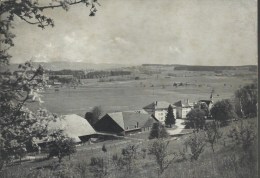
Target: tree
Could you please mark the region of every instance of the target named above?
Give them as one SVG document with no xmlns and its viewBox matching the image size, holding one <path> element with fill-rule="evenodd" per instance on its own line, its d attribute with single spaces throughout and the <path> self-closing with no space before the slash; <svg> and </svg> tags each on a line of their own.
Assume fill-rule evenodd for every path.
<svg viewBox="0 0 260 178">
<path fill-rule="evenodd" d="M 23 150 L 26 145 L 32 144 L 34 138 L 40 138 L 46 135 L 47 131 L 46 129 L 49 121 L 56 119 L 54 115 L 49 113 L 45 110 L 39 109 L 36 113 L 31 112 L 27 107 L 26 109 L 26 104 L 38 101 L 41 105 L 41 100 L 40 96 L 37 92 L 38 89 L 45 87 L 44 72 L 43 68 L 40 65 L 37 69 L 33 67 L 30 62 L 27 62 L 23 65 L 19 65 L 19 73 L 15 73 L 7 72 L 1 73 L 0 78 L 0 138 L 2 139 L 1 154 L 4 156 L 0 159 L 4 159 L 6 162 L 12 156 L 19 156 L 19 150 Z"/>
<path fill-rule="evenodd" d="M 101 178 L 106 176 L 107 174 L 108 176 L 108 162 L 102 157 L 92 157 L 91 159 L 90 168 L 90 172 L 92 172 L 93 173 L 95 177 L 97 177 Z"/>
<path fill-rule="evenodd" d="M 217 140 L 221 138 L 222 134 L 219 129 L 219 126 L 217 122 L 212 122 L 212 123 L 207 125 L 206 132 L 205 130 L 206 139 L 205 141 L 209 143 L 211 146 L 212 151 L 214 152 L 215 150 L 214 151 L 214 146 L 217 141 Z"/>
<path fill-rule="evenodd" d="M 236 116 L 233 105 L 232 104 L 229 99 L 226 99 L 216 102 L 210 111 L 211 114 L 214 120 L 217 121 L 221 122 L 222 125 L 226 125 L 228 121 L 233 119 L 237 117 Z"/>
<path fill-rule="evenodd" d="M 236 112 L 239 116 L 244 117 L 255 117 L 257 114 L 257 84 L 255 83 L 251 83 L 253 84 L 249 84 L 241 88 L 235 92 L 236 106 Z"/>
<path fill-rule="evenodd" d="M 112 160 L 113 163 L 116 168 L 120 170 L 125 169 L 128 173 L 132 173 L 133 169 L 135 164 L 134 165 L 136 158 L 137 160 L 137 150 L 138 146 L 134 145 L 129 145 L 122 149 L 121 156 L 119 156 L 116 154 L 113 155 Z"/>
<path fill-rule="evenodd" d="M 91 112 L 86 112 L 85 117 L 86 120 L 92 125 L 94 125 L 95 121 L 94 123 L 93 117 L 93 113 Z"/>
<path fill-rule="evenodd" d="M 205 126 L 206 121 L 205 120 L 206 115 L 205 114 L 204 110 L 202 110 L 198 108 L 194 109 L 192 109 L 187 115 L 187 122 L 186 120 L 185 124 L 187 128 L 192 128 L 197 129 L 197 132 L 199 129 L 203 129 Z"/>
<path fill-rule="evenodd" d="M 149 137 L 149 139 L 160 138 L 167 138 L 168 136 L 168 134 L 165 128 L 162 124 L 158 123 L 154 123 L 151 130 Z"/>
<path fill-rule="evenodd" d="M 173 113 L 173 109 L 171 105 L 169 105 L 167 112 L 166 119 L 165 120 L 165 124 L 170 126 L 171 128 L 173 124 L 174 125 L 176 121 L 176 120 Z"/>
<path fill-rule="evenodd" d="M 90 5 L 90 11 L 89 15 L 94 17 L 97 11 L 96 5 L 99 4 L 96 0 L 57 0 L 41 3 L 46 5 L 42 5 L 36 0 L 24 0 L 20 1 L 12 0 L 2 0 L 0 6 L 0 15 L 1 17 L 0 26 L 1 44 L 2 42 L 0 53 L 0 64 L 8 64 L 11 57 L 7 52 L 10 47 L 14 46 L 13 40 L 15 36 L 11 31 L 12 28 L 14 28 L 13 24 L 15 17 L 29 24 L 38 26 L 38 27 L 43 29 L 48 26 L 54 27 L 54 20 L 44 15 L 44 11 L 47 9 L 61 8 L 68 11 L 70 6 L 81 3 L 86 5 L 88 8 Z"/>
<path fill-rule="evenodd" d="M 59 161 L 60 164 L 62 160 L 65 156 L 69 156 L 70 159 L 70 155 L 76 152 L 76 142 L 74 141 L 75 140 L 64 135 L 62 131 L 58 131 L 56 132 L 55 132 L 50 135 L 52 139 L 52 140 L 49 145 L 49 157 L 56 156 L 58 157 Z"/>
<path fill-rule="evenodd" d="M 193 134 L 188 138 L 189 139 L 185 141 L 185 145 L 186 145 L 190 148 L 191 154 L 191 158 L 190 156 L 191 161 L 198 160 L 198 159 L 200 155 L 204 150 L 206 144 L 205 143 L 205 138 L 199 133 L 193 132 Z"/>
<path fill-rule="evenodd" d="M 46 135 L 46 130 L 49 120 L 53 120 L 53 116 L 42 116 L 41 113 L 33 113 L 25 107 L 27 102 L 33 102 L 37 100 L 41 103 L 42 102 L 37 92 L 38 87 L 44 87 L 44 76 L 43 78 L 44 71 L 42 66 L 34 68 L 29 61 L 23 65 L 19 65 L 20 72 L 13 73 L 1 69 L 5 69 L 0 67 L 0 118 L 1 158 L 7 161 L 10 156 L 13 156 L 20 152 L 19 150 L 23 149 L 24 145 L 28 145 L 35 138 L 40 138 Z M 95 6 L 98 4 L 97 0 L 53 0 L 49 3 L 45 1 L 44 5 L 40 5 L 37 0 L 23 0 L 19 1 L 15 0 L 3 0 L 0 4 L 0 14 L 1 18 L 0 25 L 1 46 L 0 53 L 0 66 L 4 66 L 9 64 L 11 57 L 8 53 L 9 49 L 14 46 L 13 40 L 15 36 L 11 31 L 14 26 L 14 20 L 18 18 L 24 22 L 33 25 L 37 25 L 38 27 L 43 29 L 48 26 L 54 26 L 54 22 L 51 18 L 44 16 L 44 10 L 49 9 L 62 8 L 67 11 L 71 5 L 77 4 L 81 3 L 91 7 L 89 16 L 94 16 L 97 10 Z"/>
<path fill-rule="evenodd" d="M 99 119 L 99 118 L 102 114 L 103 113 L 102 108 L 101 106 L 96 106 L 92 109 L 91 113 L 93 114 L 92 119 L 93 123 L 95 124 Z"/>
<path fill-rule="evenodd" d="M 161 175 L 164 172 L 173 161 L 174 159 L 174 157 L 170 159 L 171 158 L 169 158 L 171 154 L 169 154 L 167 149 L 169 144 L 169 141 L 165 141 L 161 139 L 156 139 L 149 148 L 149 153 L 155 157 L 155 160 L 159 167 L 160 173 Z"/>
</svg>

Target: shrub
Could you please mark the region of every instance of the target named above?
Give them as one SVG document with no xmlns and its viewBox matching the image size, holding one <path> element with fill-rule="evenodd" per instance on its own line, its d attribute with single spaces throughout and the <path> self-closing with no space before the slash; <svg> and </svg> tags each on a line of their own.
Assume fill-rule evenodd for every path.
<svg viewBox="0 0 260 178">
<path fill-rule="evenodd" d="M 151 130 L 149 137 L 149 139 L 160 138 L 167 138 L 168 136 L 168 134 L 165 128 L 162 124 L 158 123 L 154 123 Z"/>
<path fill-rule="evenodd" d="M 206 146 L 205 142 L 205 138 L 203 138 L 203 136 L 199 133 L 193 132 L 193 134 L 187 139 L 189 140 L 186 140 L 185 144 L 190 148 L 191 154 L 191 158 L 190 156 L 191 161 L 198 160 L 198 159 L 200 155 L 204 150 L 205 144 Z"/>
<path fill-rule="evenodd" d="M 167 149 L 169 144 L 169 141 L 166 142 L 161 139 L 156 139 L 149 148 L 149 153 L 155 157 L 155 160 L 159 167 L 159 168 L 161 175 L 168 167 L 172 162 L 174 160 L 174 156 L 172 159 L 169 159 L 170 154 L 169 154 Z"/>
<path fill-rule="evenodd" d="M 236 143 L 237 145 L 241 145 L 244 151 L 246 152 L 252 145 L 255 140 L 256 137 L 255 126 L 253 123 L 244 123 L 243 119 L 242 121 L 241 119 L 240 123 L 235 125 L 230 131 L 228 135 L 228 137 L 232 138 Z"/>
</svg>

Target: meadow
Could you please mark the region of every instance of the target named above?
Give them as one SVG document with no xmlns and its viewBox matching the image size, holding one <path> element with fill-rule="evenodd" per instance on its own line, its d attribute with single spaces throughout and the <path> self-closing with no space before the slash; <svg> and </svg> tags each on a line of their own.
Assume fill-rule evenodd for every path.
<svg viewBox="0 0 260 178">
<path fill-rule="evenodd" d="M 75 88 L 73 87 L 61 87 L 60 90 L 55 92 L 54 88 L 47 89 L 45 92 L 41 93 L 44 103 L 40 105 L 36 103 L 28 105 L 32 108 L 36 109 L 39 107 L 45 108 L 54 113 L 61 114 L 69 114 L 74 113 L 83 116 L 86 112 L 91 110 L 95 106 L 102 106 L 104 113 L 109 112 L 140 109 L 145 106 L 155 101 L 167 101 L 171 104 L 180 100 L 186 101 L 188 98 L 190 102 L 196 102 L 201 99 L 209 99 L 211 91 L 214 90 L 213 97 L 214 101 L 233 97 L 234 93 L 239 87 L 251 82 L 252 78 L 251 76 L 247 77 L 225 76 L 206 75 L 206 73 L 196 72 L 187 72 L 180 71 L 175 72 L 176 76 L 168 76 L 168 72 L 157 74 L 146 75 L 144 74 L 137 74 L 142 77 L 138 80 L 115 81 L 107 82 L 101 82 L 97 79 L 86 79 L 82 80 L 82 84 Z M 174 87 L 172 83 L 183 83 L 183 86 Z"/>
</svg>

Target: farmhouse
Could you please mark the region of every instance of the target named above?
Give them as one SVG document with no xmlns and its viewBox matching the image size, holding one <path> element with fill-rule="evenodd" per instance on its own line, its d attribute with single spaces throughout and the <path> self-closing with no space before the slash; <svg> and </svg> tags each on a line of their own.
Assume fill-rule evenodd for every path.
<svg viewBox="0 0 260 178">
<path fill-rule="evenodd" d="M 182 118 L 186 118 L 187 114 L 193 109 L 194 105 L 193 103 L 189 103 L 188 99 L 186 102 L 184 102 L 180 100 L 181 101 L 179 101 L 173 104 L 176 106 L 177 110 L 177 118 L 184 119 Z"/>
<path fill-rule="evenodd" d="M 126 135 L 130 133 L 134 133 L 139 132 L 146 131 L 150 130 L 153 124 L 153 123 L 158 122 L 149 114 L 141 112 L 125 111 L 124 112 L 120 112 L 108 113 L 99 120 L 95 125 L 95 129 L 100 132 L 111 133 L 121 135 Z"/>
<path fill-rule="evenodd" d="M 165 124 L 165 117 L 166 117 L 169 105 L 171 105 L 173 108 L 173 113 L 176 118 L 177 111 L 175 106 L 165 101 L 156 101 L 142 108 L 150 114 L 154 116 L 157 120 L 163 124 Z"/>
<path fill-rule="evenodd" d="M 84 141 L 84 140 L 88 140 L 91 136 L 96 134 L 96 132 L 93 128 L 88 122 L 87 120 L 82 117 L 75 114 L 71 114 L 69 115 L 65 115 L 55 121 L 51 121 L 48 125 L 47 129 L 49 133 L 50 134 L 58 130 L 63 130 L 63 133 L 69 137 L 74 139 L 77 143 Z M 52 139 L 48 137 L 41 140 L 36 141 L 38 144 L 50 142 L 51 140 Z"/>
</svg>

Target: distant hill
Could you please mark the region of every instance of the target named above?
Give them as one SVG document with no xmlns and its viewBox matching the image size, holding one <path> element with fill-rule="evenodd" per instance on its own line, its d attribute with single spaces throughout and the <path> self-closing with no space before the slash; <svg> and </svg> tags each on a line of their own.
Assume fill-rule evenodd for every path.
<svg viewBox="0 0 260 178">
<path fill-rule="evenodd" d="M 74 70 L 100 70 L 113 69 L 125 67 L 127 67 L 130 65 L 116 64 L 106 64 L 108 63 L 95 64 L 80 62 L 70 62 L 60 61 L 56 61 L 54 62 L 33 62 L 34 66 L 43 65 L 46 70 L 51 70 L 55 71 L 67 69 Z M 20 64 L 10 64 L 8 67 L 10 71 L 14 71 L 18 69 L 18 65 Z"/>
<path fill-rule="evenodd" d="M 189 65 L 171 64 L 142 64 L 142 66 L 151 67 L 174 67 L 175 70 L 179 70 L 196 71 L 214 71 L 231 70 L 242 70 L 257 71 L 257 65 L 252 65 L 234 66 L 205 66 L 193 65 Z"/>
</svg>

